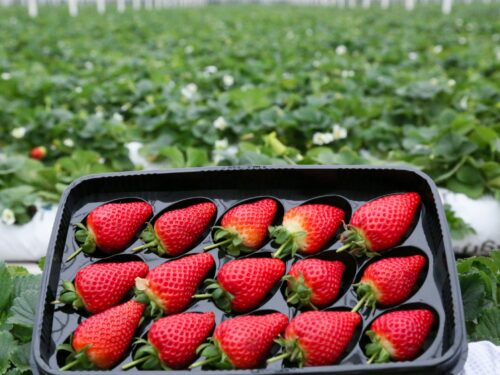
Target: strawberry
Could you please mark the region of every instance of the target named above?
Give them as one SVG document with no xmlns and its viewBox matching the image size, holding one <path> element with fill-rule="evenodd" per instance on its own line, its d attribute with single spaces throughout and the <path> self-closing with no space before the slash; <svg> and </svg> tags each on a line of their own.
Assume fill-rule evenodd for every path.
<svg viewBox="0 0 500 375">
<path fill-rule="evenodd" d="M 369 265 L 365 270 L 359 283 L 354 285 L 357 290 L 357 294 L 360 299 L 358 303 L 352 311 L 356 311 L 363 306 L 368 306 L 374 309 L 377 303 L 385 306 L 398 304 L 407 299 L 414 288 L 420 273 L 426 263 L 425 257 L 421 255 L 415 255 L 406 257 L 393 257 L 380 260 Z"/>
<path fill-rule="evenodd" d="M 121 368 L 125 370 L 141 364 L 143 370 L 163 369 L 165 370 L 186 368 L 197 357 L 196 348 L 204 342 L 212 330 L 215 324 L 215 317 L 213 312 L 206 313 L 184 313 L 162 318 L 154 322 L 149 331 L 147 336 L 149 340 L 140 339 L 135 343 L 142 344 L 136 352 L 134 357 L 134 361 L 129 363 Z"/>
<path fill-rule="evenodd" d="M 162 264 L 151 270 L 145 278 L 136 278 L 137 299 L 142 302 L 146 302 L 149 300 L 152 316 L 159 316 L 163 314 L 172 315 L 183 311 L 189 304 L 195 291 L 206 275 L 215 264 L 213 257 L 209 254 L 202 253 L 188 256 Z"/>
<path fill-rule="evenodd" d="M 339 208 L 330 205 L 322 204 L 307 204 L 290 209 L 285 213 L 282 225 L 269 228 L 270 233 L 277 243 L 281 245 L 277 251 L 272 256 L 276 258 L 282 258 L 288 255 L 295 256 L 297 251 L 306 254 L 313 254 L 319 252 L 322 248 L 336 233 L 344 217 L 344 211 Z"/>
<path fill-rule="evenodd" d="M 148 265 L 140 261 L 131 261 L 133 262 L 113 263 L 97 263 L 89 265 L 81 269 L 77 274 L 75 280 L 75 285 L 70 281 L 63 281 L 63 291 L 58 300 L 53 303 L 60 303 L 71 304 L 75 310 L 83 309 L 93 314 L 101 312 L 120 303 L 123 299 L 128 291 L 134 286 L 136 277 L 145 277 L 149 269 Z"/>
<path fill-rule="evenodd" d="M 137 201 L 138 202 L 116 203 L 108 203 L 93 209 L 86 218 L 87 228 L 81 223 L 75 225 L 80 229 L 76 231 L 75 237 L 78 242 L 82 244 L 75 252 L 68 257 L 67 261 L 73 259 L 76 255 L 82 251 L 88 254 L 94 253 L 97 247 L 106 254 L 113 254 L 125 249 L 141 227 L 152 214 L 152 208 L 147 202 Z"/>
<path fill-rule="evenodd" d="M 214 203 L 210 202 L 205 202 L 178 209 L 168 211 L 161 215 L 155 222 L 154 227 L 150 223 L 141 235 L 141 239 L 146 243 L 144 245 L 134 248 L 133 253 L 147 248 L 161 256 L 165 255 L 174 256 L 181 255 L 197 242 L 206 230 L 216 212 L 216 207 Z"/>
<path fill-rule="evenodd" d="M 279 259 L 261 258 L 246 258 L 230 261 L 222 266 L 217 275 L 217 280 L 207 279 L 205 282 L 207 294 L 194 295 L 194 298 L 212 298 L 217 306 L 226 312 L 234 311 L 240 313 L 249 311 L 258 306 L 260 302 L 264 299 L 271 289 L 280 279 L 284 275 L 285 269 L 285 263 Z"/>
<path fill-rule="evenodd" d="M 370 330 L 365 332 L 372 342 L 365 347 L 367 356 L 371 356 L 367 363 L 382 363 L 387 362 L 391 359 L 397 361 L 405 361 L 414 359 L 420 352 L 434 322 L 434 314 L 430 311 L 426 309 L 417 309 L 413 310 L 402 310 L 390 312 L 382 315 L 376 319 L 371 325 Z"/>
<path fill-rule="evenodd" d="M 285 328 L 288 322 L 287 316 L 281 313 L 271 313 L 271 314 L 252 316 L 253 315 L 241 316 L 226 320 L 216 327 L 214 334 L 209 343 L 203 344 L 198 348 L 198 352 L 207 359 L 198 362 L 190 366 L 190 368 L 206 365 L 221 369 L 251 369 L 260 366 L 271 349 L 273 342 Z"/>
<path fill-rule="evenodd" d="M 38 146 L 33 148 L 32 148 L 30 152 L 30 157 L 33 159 L 40 160 L 44 159 L 47 153 L 47 151 L 46 147 L 42 146 Z"/>
<path fill-rule="evenodd" d="M 288 284 L 286 291 L 287 302 L 293 304 L 298 304 L 299 307 L 308 306 L 315 309 L 329 305 L 336 299 L 340 289 L 342 276 L 345 269 L 344 263 L 337 261 L 330 261 L 311 258 L 297 261 L 291 268 L 287 276 L 284 277 Z"/>
<path fill-rule="evenodd" d="M 107 369 L 111 368 L 121 360 L 131 343 L 135 331 L 140 322 L 145 306 L 141 303 L 132 300 L 121 305 L 109 309 L 91 317 L 82 322 L 77 328 L 74 333 L 71 344 L 64 344 L 59 347 L 59 350 L 69 351 L 65 366 L 61 367 L 61 371 L 65 371 L 76 366 L 88 370 L 96 367 L 100 369 Z"/>
<path fill-rule="evenodd" d="M 256 250 L 262 245 L 266 238 L 268 228 L 272 223 L 278 207 L 276 201 L 272 199 L 262 199 L 252 203 L 241 204 L 229 210 L 223 217 L 221 223 L 214 235 L 215 244 L 205 247 L 206 251 L 214 248 L 219 247 L 232 256 L 238 256 L 242 252 L 248 253 Z"/>
<path fill-rule="evenodd" d="M 307 366 L 317 366 L 330 365 L 338 361 L 346 349 L 352 339 L 356 329 L 361 322 L 361 317 L 357 313 L 341 311 L 309 311 L 300 314 L 293 319 L 286 329 L 284 337 L 277 340 L 282 346 L 284 351 L 282 354 L 268 360 L 269 363 L 279 360 L 286 359 L 291 362 L 296 362 L 300 367 Z"/>
<path fill-rule="evenodd" d="M 406 234 L 410 228 L 416 214 L 421 201 L 419 194 L 414 192 L 388 195 L 371 201 L 363 205 L 354 213 L 346 230 L 341 236 L 341 241 L 345 244 L 336 251 L 339 252 L 349 249 L 352 254 L 357 256 L 366 255 L 371 257 L 377 255 L 379 251 L 385 250 L 398 244 Z"/>
</svg>

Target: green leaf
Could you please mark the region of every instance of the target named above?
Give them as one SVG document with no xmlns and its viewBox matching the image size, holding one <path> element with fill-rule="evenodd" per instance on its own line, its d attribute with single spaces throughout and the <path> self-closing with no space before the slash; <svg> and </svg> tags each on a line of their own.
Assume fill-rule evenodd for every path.
<svg viewBox="0 0 500 375">
<path fill-rule="evenodd" d="M 472 335 L 472 339 L 476 341 L 483 340 L 487 340 L 492 342 L 496 345 L 500 345 L 500 307 L 493 307 L 484 310 L 478 319 L 478 323 L 473 334 Z"/>
<path fill-rule="evenodd" d="M 19 276 L 14 278 L 13 283 L 14 284 L 13 293 L 14 298 L 20 296 L 23 292 L 28 291 L 33 291 L 38 293 L 39 289 L 40 289 L 41 275 L 32 275 L 31 274 L 24 276 Z"/>
<path fill-rule="evenodd" d="M 41 271 L 43 271 L 45 264 L 46 261 L 46 257 L 44 256 L 42 257 L 41 257 L 38 263 L 38 267 L 39 267 Z"/>
<path fill-rule="evenodd" d="M 0 261 L 0 312 L 5 309 L 10 300 L 11 295 L 13 286 L 12 278 L 7 267 L 3 261 Z"/>
<path fill-rule="evenodd" d="M 19 371 L 24 372 L 30 370 L 30 365 L 29 360 L 31 347 L 31 343 L 27 343 L 23 344 L 16 347 L 11 356 L 11 360 L 13 364 Z"/>
<path fill-rule="evenodd" d="M 38 297 L 38 290 L 26 290 L 17 297 L 14 300 L 10 311 L 10 315 L 8 319 L 8 322 L 14 325 L 30 328 L 33 326 L 35 317 L 37 303 Z"/>
<path fill-rule="evenodd" d="M 186 150 L 186 166 L 189 167 L 199 167 L 208 164 L 208 155 L 205 149 L 203 149 L 188 147 Z"/>
<path fill-rule="evenodd" d="M 476 273 L 462 275 L 460 275 L 459 278 L 464 308 L 464 312 L 466 321 L 470 321 L 477 318 L 479 315 L 483 306 L 485 295 L 485 287 L 483 283 L 482 279 L 480 275 Z"/>
<path fill-rule="evenodd" d="M 5 331 L 0 331 L 0 374 L 4 374 L 7 369 L 9 368 L 9 364 L 12 354 L 16 348 L 16 344 L 14 339 L 10 333 Z"/>
</svg>

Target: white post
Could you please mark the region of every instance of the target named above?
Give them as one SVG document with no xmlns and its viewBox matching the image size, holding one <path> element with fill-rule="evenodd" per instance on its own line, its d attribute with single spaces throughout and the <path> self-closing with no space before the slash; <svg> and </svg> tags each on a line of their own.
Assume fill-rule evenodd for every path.
<svg viewBox="0 0 500 375">
<path fill-rule="evenodd" d="M 415 5 L 415 0 L 405 0 L 405 9 L 408 11 L 412 11 L 414 9 Z"/>
<path fill-rule="evenodd" d="M 385 9 L 387 9 L 388 8 L 390 4 L 390 0 L 381 0 L 381 7 Z"/>
<path fill-rule="evenodd" d="M 78 6 L 77 1 L 79 0 L 68 0 L 68 4 L 69 12 L 70 16 L 74 16 L 73 17 L 78 15 Z"/>
<path fill-rule="evenodd" d="M 452 9 L 452 0 L 443 0 L 442 5 L 442 12 L 445 14 L 450 14 Z"/>
<path fill-rule="evenodd" d="M 117 0 L 117 10 L 119 13 L 123 13 L 125 10 L 125 0 Z"/>
<path fill-rule="evenodd" d="M 97 10 L 98 13 L 100 14 L 104 14 L 106 9 L 106 5 L 105 0 L 96 0 Z"/>
<path fill-rule="evenodd" d="M 38 7 L 37 0 L 28 0 L 27 3 L 28 9 L 28 13 L 30 17 L 37 17 L 38 13 Z"/>
<path fill-rule="evenodd" d="M 141 0 L 133 0 L 133 4 L 132 2 L 133 8 L 135 10 L 140 10 L 141 8 Z"/>
<path fill-rule="evenodd" d="M 371 2 L 371 0 L 363 0 L 362 3 L 363 8 L 370 8 Z"/>
</svg>

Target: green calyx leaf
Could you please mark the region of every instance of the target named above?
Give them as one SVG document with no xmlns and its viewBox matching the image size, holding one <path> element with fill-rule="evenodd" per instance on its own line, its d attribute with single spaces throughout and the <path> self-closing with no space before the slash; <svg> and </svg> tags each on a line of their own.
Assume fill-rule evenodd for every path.
<svg viewBox="0 0 500 375">
<path fill-rule="evenodd" d="M 274 240 L 280 246 L 277 251 L 272 254 L 273 258 L 277 258 L 281 259 L 289 256 L 294 257 L 300 249 L 299 242 L 306 234 L 306 233 L 302 231 L 296 232 L 291 232 L 287 230 L 284 226 L 277 226 L 273 227 L 269 227 L 269 231 L 270 235 Z"/>
<path fill-rule="evenodd" d="M 362 282 L 354 284 L 358 298 L 358 302 L 355 307 L 350 311 L 357 312 L 361 307 L 366 307 L 372 310 L 376 309 L 377 297 L 377 293 L 373 286 L 368 283 Z"/>
<path fill-rule="evenodd" d="M 201 356 L 206 358 L 192 364 L 189 368 L 194 368 L 202 366 L 207 366 L 212 368 L 223 369 L 233 369 L 235 368 L 230 359 L 227 355 L 222 349 L 218 341 L 213 338 L 210 338 L 208 343 L 205 343 L 199 346 L 196 352 Z"/>
<path fill-rule="evenodd" d="M 292 275 L 287 275 L 283 277 L 283 281 L 287 281 L 288 285 L 286 289 L 285 294 L 287 299 L 287 303 L 294 305 L 298 305 L 299 308 L 305 307 L 309 307 L 316 310 L 318 308 L 311 302 L 312 290 L 306 285 L 303 274 L 301 273 L 298 278 Z"/>
<path fill-rule="evenodd" d="M 219 248 L 229 255 L 234 256 L 238 256 L 242 253 L 250 253 L 256 250 L 243 245 L 243 240 L 238 232 L 234 230 L 222 227 L 213 227 L 217 229 L 214 235 L 214 244 L 206 247 L 205 246 L 204 250 L 210 250 L 218 247 Z"/>
<path fill-rule="evenodd" d="M 337 254 L 338 253 L 349 250 L 351 254 L 357 257 L 366 256 L 370 258 L 381 255 L 379 253 L 370 251 L 371 245 L 367 238 L 365 236 L 361 229 L 355 227 L 350 225 L 345 226 L 345 231 L 340 235 L 340 240 L 345 244 L 337 250 Z"/>
<path fill-rule="evenodd" d="M 159 355 L 157 350 L 150 342 L 140 338 L 135 341 L 135 345 L 140 345 L 135 354 L 133 358 L 135 360 L 126 364 L 122 367 L 123 370 L 127 370 L 133 367 L 138 367 L 143 370 L 172 370 L 167 366 L 160 360 Z"/>
<path fill-rule="evenodd" d="M 288 359 L 287 360 L 292 363 L 296 363 L 300 367 L 304 367 L 306 360 L 306 355 L 304 351 L 301 347 L 298 338 L 291 338 L 285 339 L 281 337 L 274 341 L 279 344 L 282 348 L 282 353 L 274 357 L 267 360 L 267 364 L 280 360 Z"/>
<path fill-rule="evenodd" d="M 157 236 L 153 226 L 151 223 L 148 223 L 146 227 L 143 231 L 140 236 L 141 239 L 145 244 L 132 249 L 134 253 L 142 250 L 147 249 L 155 253 L 160 256 L 168 255 L 168 251 L 161 241 Z"/>
<path fill-rule="evenodd" d="M 83 349 L 77 352 L 73 348 L 72 344 L 62 344 L 57 347 L 57 351 L 65 351 L 70 352 L 66 359 L 64 366 L 59 369 L 62 371 L 66 371 L 71 369 L 88 370 L 94 369 L 96 368 L 90 360 L 86 354 L 87 350 L 91 347 L 91 344 L 86 345 Z"/>
<path fill-rule="evenodd" d="M 226 313 L 230 313 L 232 310 L 232 301 L 234 297 L 231 293 L 227 292 L 215 279 L 207 279 L 204 281 L 205 289 L 205 294 L 197 295 L 193 296 L 193 298 L 211 298 L 218 307 Z"/>
<path fill-rule="evenodd" d="M 53 302 L 56 303 L 71 304 L 75 310 L 79 310 L 85 308 L 85 306 L 81 297 L 77 292 L 72 282 L 67 280 L 62 283 L 63 287 L 63 291 L 60 295 L 58 301 Z"/>
<path fill-rule="evenodd" d="M 67 258 L 67 262 L 71 260 L 75 257 L 81 252 L 88 254 L 93 254 L 96 250 L 96 243 L 94 235 L 81 223 L 75 225 L 77 229 L 75 233 L 75 237 L 76 241 L 80 244 L 80 247 Z"/>
<path fill-rule="evenodd" d="M 371 342 L 365 346 L 365 351 L 367 356 L 369 356 L 368 364 L 374 363 L 384 363 L 389 362 L 391 357 L 389 352 L 385 349 L 381 342 L 380 338 L 378 337 L 374 331 L 369 330 L 365 334 L 370 338 Z"/>
<path fill-rule="evenodd" d="M 134 292 L 135 294 L 133 298 L 136 301 L 147 305 L 146 312 L 145 310 L 145 315 L 151 317 L 154 321 L 160 318 L 166 313 L 161 306 L 144 291 L 136 289 L 135 287 Z"/>
</svg>

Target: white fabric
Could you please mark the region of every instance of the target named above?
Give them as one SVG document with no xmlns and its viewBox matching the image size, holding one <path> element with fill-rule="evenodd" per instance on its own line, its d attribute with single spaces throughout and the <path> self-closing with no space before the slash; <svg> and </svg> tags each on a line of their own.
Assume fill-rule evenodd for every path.
<svg viewBox="0 0 500 375">
<path fill-rule="evenodd" d="M 469 343 L 468 348 L 468 356 L 463 370 L 460 375 L 500 375 L 500 346 L 496 346 L 492 343 L 487 341 L 479 341 L 481 342 Z"/>
</svg>

